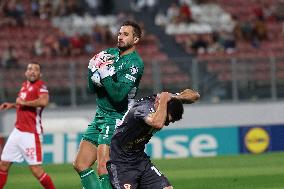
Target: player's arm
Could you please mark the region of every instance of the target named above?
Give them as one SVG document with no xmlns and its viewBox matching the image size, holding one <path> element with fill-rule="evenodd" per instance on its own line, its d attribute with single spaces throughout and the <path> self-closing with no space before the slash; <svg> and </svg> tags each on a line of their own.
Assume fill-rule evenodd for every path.
<svg viewBox="0 0 284 189">
<path fill-rule="evenodd" d="M 158 106 L 156 110 L 157 111 L 153 113 L 148 115 L 145 119 L 145 122 L 149 125 L 157 129 L 161 129 L 164 125 L 166 120 L 167 114 L 167 104 L 169 100 L 170 100 L 172 96 L 170 93 L 166 92 L 162 92 L 159 96 L 159 99 Z"/>
<path fill-rule="evenodd" d="M 41 93 L 39 96 L 39 98 L 31 101 L 26 101 L 19 97 L 17 98 L 16 103 L 17 104 L 24 106 L 35 107 L 44 107 L 48 105 L 49 101 L 49 97 L 48 93 Z"/>
<path fill-rule="evenodd" d="M 5 102 L 0 105 L 0 110 L 7 110 L 12 108 L 16 108 L 17 107 L 16 103 L 13 103 Z"/>
<path fill-rule="evenodd" d="M 196 91 L 192 89 L 186 89 L 181 92 L 174 95 L 173 94 L 173 98 L 176 98 L 182 101 L 183 104 L 190 104 L 195 102 L 200 99 L 200 94 Z"/>
</svg>

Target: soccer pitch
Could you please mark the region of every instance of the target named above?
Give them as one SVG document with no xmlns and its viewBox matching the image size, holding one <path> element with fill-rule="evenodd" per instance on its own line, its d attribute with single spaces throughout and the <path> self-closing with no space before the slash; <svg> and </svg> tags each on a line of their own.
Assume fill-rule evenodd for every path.
<svg viewBox="0 0 284 189">
<path fill-rule="evenodd" d="M 284 189 L 284 153 L 268 153 L 270 154 L 254 155 L 224 156 L 222 157 L 198 158 L 177 159 L 159 160 L 154 161 L 159 170 L 167 176 L 173 185 L 175 189 L 256 189 Z M 44 168 L 50 174 L 53 179 L 57 189 L 81 189 L 80 180 L 76 173 L 73 169 L 71 164 L 65 164 L 63 165 L 45 165 Z M 31 174 L 26 166 L 14 165 L 11 169 L 5 189 L 36 189 L 41 188 L 37 181 Z"/>
</svg>

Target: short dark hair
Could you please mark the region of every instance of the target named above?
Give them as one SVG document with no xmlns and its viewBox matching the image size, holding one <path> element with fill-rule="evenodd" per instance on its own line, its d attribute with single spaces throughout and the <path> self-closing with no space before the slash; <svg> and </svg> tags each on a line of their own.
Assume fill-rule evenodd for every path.
<svg viewBox="0 0 284 189">
<path fill-rule="evenodd" d="M 31 64 L 36 64 L 40 66 L 41 66 L 39 62 L 35 60 L 32 60 L 28 63 Z"/>
<path fill-rule="evenodd" d="M 168 114 L 170 114 L 172 117 L 173 121 L 177 121 L 183 118 L 182 117 L 182 116 L 184 112 L 183 104 L 182 103 L 179 99 L 173 98 L 168 102 L 167 106 L 167 110 Z"/>
<path fill-rule="evenodd" d="M 141 27 L 136 22 L 132 21 L 126 21 L 121 25 L 124 26 L 132 26 L 134 34 L 135 37 L 140 38 L 141 38 L 142 32 Z"/>
</svg>

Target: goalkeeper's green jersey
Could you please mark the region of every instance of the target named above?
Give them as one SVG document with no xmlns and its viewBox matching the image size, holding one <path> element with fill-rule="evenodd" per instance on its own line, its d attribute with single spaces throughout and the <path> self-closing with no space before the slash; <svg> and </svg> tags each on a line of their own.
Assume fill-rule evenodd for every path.
<svg viewBox="0 0 284 189">
<path fill-rule="evenodd" d="M 144 69 L 144 64 L 141 58 L 135 50 L 127 55 L 119 56 L 119 48 L 110 48 L 104 51 L 108 53 L 114 55 L 114 61 L 113 66 L 116 74 L 107 77 L 101 80 L 103 86 L 99 87 L 93 84 L 91 80 L 91 74 L 89 70 L 89 74 L 90 73 L 88 77 L 89 87 L 91 91 L 97 93 L 97 97 L 96 101 L 99 108 L 106 111 L 110 112 L 114 112 L 123 113 L 130 107 L 131 107 L 134 102 L 134 98 L 137 93 L 140 81 L 142 77 Z"/>
</svg>

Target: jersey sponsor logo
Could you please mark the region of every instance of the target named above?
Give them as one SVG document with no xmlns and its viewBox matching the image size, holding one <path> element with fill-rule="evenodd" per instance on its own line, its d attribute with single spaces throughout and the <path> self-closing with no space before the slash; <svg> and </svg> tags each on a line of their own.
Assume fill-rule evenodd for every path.
<svg viewBox="0 0 284 189">
<path fill-rule="evenodd" d="M 137 73 L 138 73 L 138 68 L 134 66 L 131 66 L 130 69 L 131 74 L 133 75 Z"/>
<path fill-rule="evenodd" d="M 123 66 L 127 63 L 124 62 L 122 63 L 120 63 L 122 64 L 118 66 L 118 68 L 119 70 L 123 68 Z"/>
<path fill-rule="evenodd" d="M 124 184 L 124 189 L 131 189 L 131 184 Z"/>
<path fill-rule="evenodd" d="M 130 80 L 134 82 L 136 81 L 136 78 L 134 76 L 127 74 L 126 73 L 125 77 Z"/>
<path fill-rule="evenodd" d="M 24 101 L 26 99 L 27 93 L 25 92 L 21 92 L 19 96 L 20 96 L 20 99 L 21 97 Z"/>
</svg>

